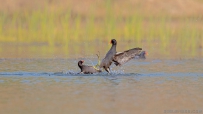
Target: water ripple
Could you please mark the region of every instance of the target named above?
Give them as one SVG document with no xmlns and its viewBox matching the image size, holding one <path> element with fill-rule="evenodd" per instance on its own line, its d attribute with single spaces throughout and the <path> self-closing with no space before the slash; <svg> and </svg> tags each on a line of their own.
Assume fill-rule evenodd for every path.
<svg viewBox="0 0 203 114">
<path fill-rule="evenodd" d="M 0 72 L 0 76 L 144 76 L 142 77 L 151 76 L 149 77 L 154 76 L 162 76 L 160 77 L 165 76 L 163 77 L 168 76 L 203 76 L 203 74 L 201 73 L 167 73 L 163 72 L 151 73 L 141 73 L 143 74 L 135 73 L 124 73 L 124 71 L 119 71 L 119 70 L 117 71 L 115 70 L 110 73 L 102 72 L 103 73 L 87 74 L 79 74 L 78 72 L 71 70 L 64 72 Z"/>
</svg>

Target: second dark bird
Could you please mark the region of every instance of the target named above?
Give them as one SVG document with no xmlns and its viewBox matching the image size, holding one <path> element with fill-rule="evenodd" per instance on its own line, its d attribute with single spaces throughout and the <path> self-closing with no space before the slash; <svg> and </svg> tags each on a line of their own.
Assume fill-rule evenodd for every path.
<svg viewBox="0 0 203 114">
<path fill-rule="evenodd" d="M 105 57 L 102 61 L 100 65 L 100 68 L 104 68 L 109 74 L 110 72 L 110 67 L 113 62 L 114 62 L 114 63 L 117 67 L 118 65 L 120 66 L 125 63 L 132 59 L 136 56 L 138 56 L 141 52 L 142 48 L 136 48 L 130 49 L 126 51 L 117 53 L 116 49 L 117 43 L 118 42 L 114 39 L 112 39 L 111 42 L 112 45 L 110 49 L 107 53 Z"/>
<path fill-rule="evenodd" d="M 96 68 L 97 67 L 85 65 L 83 64 L 84 62 L 85 61 L 81 60 L 78 62 L 78 66 L 81 70 L 80 74 L 81 73 L 86 74 L 91 74 L 100 72 L 102 71 Z"/>
</svg>

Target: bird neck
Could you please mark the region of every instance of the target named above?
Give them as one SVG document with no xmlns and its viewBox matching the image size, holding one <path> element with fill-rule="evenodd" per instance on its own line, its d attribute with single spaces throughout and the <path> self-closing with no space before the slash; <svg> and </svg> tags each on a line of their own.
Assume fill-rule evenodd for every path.
<svg viewBox="0 0 203 114">
<path fill-rule="evenodd" d="M 111 49 L 109 49 L 116 52 L 116 45 L 112 45 Z"/>
<path fill-rule="evenodd" d="M 82 70 L 82 64 L 80 63 L 78 63 L 78 67 Z"/>
</svg>

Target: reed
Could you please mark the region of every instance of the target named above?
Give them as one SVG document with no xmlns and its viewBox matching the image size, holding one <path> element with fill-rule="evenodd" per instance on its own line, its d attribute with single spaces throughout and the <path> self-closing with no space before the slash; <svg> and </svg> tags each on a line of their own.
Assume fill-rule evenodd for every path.
<svg viewBox="0 0 203 114">
<path fill-rule="evenodd" d="M 150 48 L 156 45 L 160 47 L 163 53 L 167 54 L 165 50 L 171 48 L 171 45 L 175 49 L 179 48 L 183 51 L 192 50 L 192 54 L 195 55 L 197 48 L 202 47 L 203 37 L 202 17 L 195 16 L 193 17 L 176 17 L 164 15 L 161 14 L 157 16 L 151 15 L 143 15 L 139 12 L 133 12 L 129 15 L 122 15 L 116 14 L 114 9 L 112 9 L 112 5 L 110 0 L 107 0 L 105 4 L 105 9 L 106 13 L 101 17 L 94 15 L 96 13 L 90 13 L 90 15 L 78 14 L 72 13 L 71 8 L 67 10 L 60 9 L 56 10 L 42 9 L 33 11 L 13 12 L 0 12 L 0 41 L 8 43 L 20 43 L 24 44 L 41 43 L 45 44 L 51 47 L 52 50 L 54 50 L 56 46 L 61 45 L 65 47 L 64 49 L 68 52 L 67 48 L 72 45 L 73 42 L 80 45 L 80 41 L 97 41 L 99 42 L 108 40 L 112 38 L 116 38 L 118 40 L 128 41 L 132 41 L 135 43 L 132 45 L 146 45 Z M 73 47 L 73 50 L 79 51 L 78 47 Z M 94 8 L 90 8 L 90 12 L 94 12 Z M 85 46 L 89 46 L 88 44 Z"/>
</svg>

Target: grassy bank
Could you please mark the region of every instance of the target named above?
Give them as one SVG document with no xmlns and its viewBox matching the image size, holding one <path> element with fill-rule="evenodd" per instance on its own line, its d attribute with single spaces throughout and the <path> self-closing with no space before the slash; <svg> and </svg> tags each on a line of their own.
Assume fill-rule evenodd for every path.
<svg viewBox="0 0 203 114">
<path fill-rule="evenodd" d="M 34 43 L 41 44 L 45 44 L 53 48 L 59 45 L 68 47 L 72 46 L 73 42 L 80 44 L 81 42 L 96 41 L 109 41 L 109 39 L 114 38 L 121 41 L 129 41 L 130 43 L 134 42 L 133 45 L 146 45 L 150 48 L 157 45 L 157 48 L 161 48 L 161 51 L 165 52 L 165 49 L 173 48 L 173 50 L 179 49 L 185 52 L 189 50 L 195 55 L 197 53 L 196 50 L 203 47 L 203 16 L 199 15 L 174 15 L 161 13 L 153 14 L 147 13 L 142 13 L 142 11 L 138 11 L 134 10 L 132 6 L 131 7 L 125 6 L 129 9 L 127 14 L 117 11 L 114 7 L 115 4 L 108 0 L 103 2 L 101 6 L 103 10 L 99 11 L 94 7 L 90 7 L 87 13 L 77 13 L 73 7 L 65 8 L 61 8 L 57 7 L 53 8 L 48 5 L 42 9 L 30 10 L 2 11 L 0 13 L 0 43 L 11 43 L 30 44 Z"/>
</svg>

